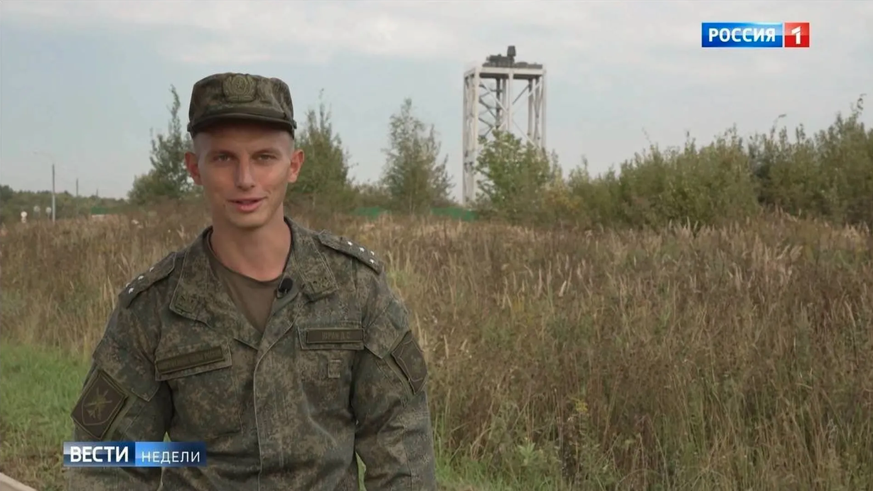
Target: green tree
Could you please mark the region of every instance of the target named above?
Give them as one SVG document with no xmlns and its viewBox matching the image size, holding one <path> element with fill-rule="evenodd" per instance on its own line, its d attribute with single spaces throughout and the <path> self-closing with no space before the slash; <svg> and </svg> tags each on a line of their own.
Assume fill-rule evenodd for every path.
<svg viewBox="0 0 873 491">
<path fill-rule="evenodd" d="M 392 209 L 409 213 L 421 213 L 435 206 L 444 206 L 450 202 L 449 193 L 451 182 L 446 169 L 447 155 L 440 161 L 441 145 L 433 125 L 429 127 L 413 113 L 412 99 L 406 98 L 403 103 L 399 113 L 392 115 L 389 125 L 389 148 L 383 150 L 387 157 L 381 182 L 390 198 Z"/>
<path fill-rule="evenodd" d="M 6 205 L 14 197 L 15 193 L 11 187 L 7 185 L 0 185 L 0 207 Z"/>
<path fill-rule="evenodd" d="M 532 216 L 539 212 L 545 187 L 560 175 L 556 154 L 549 156 L 541 149 L 529 143 L 523 143 L 520 138 L 508 132 L 494 131 L 492 141 L 481 140 L 482 149 L 476 162 L 476 171 L 480 177 L 478 201 L 477 205 L 481 211 L 494 213 L 508 219 L 514 220 Z"/>
<path fill-rule="evenodd" d="M 129 195 L 129 200 L 134 204 L 144 204 L 163 199 L 179 200 L 190 195 L 193 187 L 184 164 L 184 155 L 192 146 L 190 135 L 185 130 L 178 115 L 182 105 L 175 87 L 171 85 L 172 105 L 168 108 L 171 115 L 166 134 L 152 135 L 150 160 L 152 168 L 148 173 L 136 177 Z"/>
<path fill-rule="evenodd" d="M 331 119 L 332 115 L 320 96 L 318 111 L 310 108 L 305 115 L 305 122 L 296 137 L 296 147 L 304 151 L 305 162 L 297 181 L 291 189 L 289 195 L 292 199 L 302 197 L 314 206 L 325 206 L 332 209 L 345 209 L 352 203 L 353 195 L 349 175 L 349 154 L 343 149 L 341 136 L 334 130 Z"/>
</svg>

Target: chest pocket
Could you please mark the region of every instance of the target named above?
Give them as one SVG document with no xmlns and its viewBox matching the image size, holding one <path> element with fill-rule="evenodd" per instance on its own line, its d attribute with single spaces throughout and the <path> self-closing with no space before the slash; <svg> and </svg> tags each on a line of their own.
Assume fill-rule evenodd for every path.
<svg viewBox="0 0 873 491">
<path fill-rule="evenodd" d="M 323 322 L 299 325 L 297 330 L 301 355 L 298 360 L 300 373 L 303 378 L 304 389 L 310 394 L 310 399 L 318 399 L 322 401 L 326 410 L 330 407 L 347 407 L 350 386 L 352 379 L 352 369 L 357 353 L 364 349 L 365 334 L 360 322 L 341 322 Z"/>
<path fill-rule="evenodd" d="M 241 407 L 239 395 L 241 390 L 234 377 L 231 351 L 227 343 L 214 342 L 160 347 L 156 353 L 156 380 L 167 382 L 172 392 L 175 414 L 173 424 L 173 430 L 185 438 L 205 440 L 226 434 L 236 433 L 241 430 Z"/>
</svg>

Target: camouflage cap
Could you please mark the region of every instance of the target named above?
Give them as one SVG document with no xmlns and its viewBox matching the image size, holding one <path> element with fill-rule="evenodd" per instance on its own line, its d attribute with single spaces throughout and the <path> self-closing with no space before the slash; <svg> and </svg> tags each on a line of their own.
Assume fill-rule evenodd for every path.
<svg viewBox="0 0 873 491">
<path fill-rule="evenodd" d="M 274 123 L 284 128 L 293 135 L 297 127 L 294 117 L 292 100 L 288 85 L 280 79 L 241 73 L 219 73 L 202 79 L 194 84 L 189 110 L 189 122 L 187 128 L 192 135 L 211 124 L 232 119 Z"/>
</svg>

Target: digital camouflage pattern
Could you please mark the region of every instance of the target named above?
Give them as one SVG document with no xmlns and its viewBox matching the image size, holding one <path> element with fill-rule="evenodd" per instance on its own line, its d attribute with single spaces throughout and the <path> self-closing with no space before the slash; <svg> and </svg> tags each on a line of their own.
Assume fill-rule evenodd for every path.
<svg viewBox="0 0 873 491">
<path fill-rule="evenodd" d="M 195 83 L 189 107 L 189 123 L 187 129 L 193 135 L 216 121 L 232 119 L 257 121 L 276 124 L 286 129 L 293 135 L 297 127 L 294 117 L 293 104 L 288 85 L 280 79 L 240 73 L 222 73 L 209 76 Z"/>
<path fill-rule="evenodd" d="M 279 297 L 263 334 L 250 325 L 234 304 L 209 266 L 203 239 L 206 231 L 184 249 L 167 256 L 124 288 L 96 350 L 83 391 L 72 413 L 75 441 L 162 441 L 166 432 L 174 441 L 206 441 L 208 467 L 159 469 L 69 468 L 69 489 L 83 491 L 181 489 L 209 491 L 229 489 L 278 490 L 358 490 L 356 451 L 366 465 L 367 490 L 436 490 L 432 433 L 426 393 L 427 369 L 422 352 L 409 327 L 405 308 L 389 287 L 382 264 L 371 251 L 330 233 L 315 233 L 287 219 L 292 231 L 293 246 L 284 275 L 293 281 L 292 289 Z"/>
</svg>

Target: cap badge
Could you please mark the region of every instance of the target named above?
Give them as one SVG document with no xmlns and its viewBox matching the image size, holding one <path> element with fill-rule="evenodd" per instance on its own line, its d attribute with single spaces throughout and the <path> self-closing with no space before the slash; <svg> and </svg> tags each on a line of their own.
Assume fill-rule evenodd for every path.
<svg viewBox="0 0 873 491">
<path fill-rule="evenodd" d="M 253 79 L 244 75 L 236 74 L 224 80 L 222 88 L 225 97 L 228 102 L 239 103 L 245 103 L 254 101 L 257 93 L 257 85 Z"/>
</svg>

